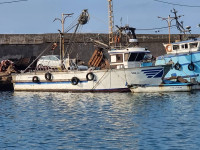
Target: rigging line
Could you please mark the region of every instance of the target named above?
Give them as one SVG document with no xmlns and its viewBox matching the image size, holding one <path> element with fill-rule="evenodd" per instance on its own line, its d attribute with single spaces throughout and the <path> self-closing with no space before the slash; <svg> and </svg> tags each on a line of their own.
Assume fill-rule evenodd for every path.
<svg viewBox="0 0 200 150">
<path fill-rule="evenodd" d="M 53 42 L 52 42 L 50 43 L 49 43 L 45 49 L 34 59 L 36 60 L 32 60 L 34 61 L 27 66 L 29 67 L 25 67 L 27 68 L 22 72 L 25 73 L 31 66 L 32 65 L 44 54 L 44 53 L 51 48 Z M 60 37 L 60 35 L 59 35 L 55 38 L 56 42 Z"/>
<path fill-rule="evenodd" d="M 27 68 L 22 72 L 25 73 L 31 66 L 32 65 L 44 54 L 44 53 L 51 48 L 52 44 L 51 42 L 48 46 L 47 44 L 47 47 L 37 56 L 35 60 L 32 60 L 34 61 L 27 66 L 29 67 L 25 67 Z M 59 37 L 59 35 L 58 35 L 56 39 L 60 38 Z"/>
<path fill-rule="evenodd" d="M 167 27 L 159 27 L 161 28 L 157 28 L 147 29 L 137 29 L 136 27 L 136 30 L 155 30 L 169 28 Z M 173 26 L 169 26 L 171 27 L 175 27 L 177 25 L 171 25 Z"/>
<path fill-rule="evenodd" d="M 100 84 L 103 79 L 106 79 L 104 78 L 103 78 L 109 70 L 108 68 L 103 75 L 99 80 L 93 87 L 92 89 L 96 89 L 99 84 Z M 111 80 L 110 79 L 110 81 L 111 81 Z"/>
<path fill-rule="evenodd" d="M 168 2 L 159 0 L 154 0 L 154 1 L 163 3 L 167 4 L 180 6 L 187 7 L 198 7 L 196 8 L 200 7 L 200 6 L 196 6 L 188 5 L 181 4 Z"/>
<path fill-rule="evenodd" d="M 70 25 L 68 25 L 67 29 L 66 27 L 64 32 L 68 32 L 69 31 L 73 28 L 74 28 L 75 25 L 76 27 L 77 23 L 76 24 L 77 20 L 74 20 Z"/>
<path fill-rule="evenodd" d="M 14 0 L 16 1 L 4 2 L 0 2 L 0 4 L 4 4 L 13 3 L 25 1 L 29 1 L 27 0 Z"/>
<path fill-rule="evenodd" d="M 66 33 L 70 31 L 72 29 L 78 24 L 76 23 L 78 19 L 78 16 L 65 30 L 64 32 Z"/>
</svg>

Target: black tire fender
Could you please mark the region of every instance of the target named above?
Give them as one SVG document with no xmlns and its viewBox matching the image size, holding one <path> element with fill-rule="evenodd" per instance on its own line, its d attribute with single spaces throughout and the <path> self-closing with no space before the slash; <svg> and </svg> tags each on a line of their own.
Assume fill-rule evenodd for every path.
<svg viewBox="0 0 200 150">
<path fill-rule="evenodd" d="M 192 61 L 188 66 L 188 70 L 193 71 L 194 71 L 195 67 L 194 63 Z"/>
<path fill-rule="evenodd" d="M 39 82 L 39 80 L 38 76 L 33 76 L 32 81 L 32 82 L 37 83 Z"/>
<path fill-rule="evenodd" d="M 48 81 L 52 81 L 53 77 L 51 73 L 50 72 L 46 72 L 48 73 L 45 73 L 45 79 Z"/>
<path fill-rule="evenodd" d="M 180 70 L 181 68 L 181 64 L 180 64 L 177 62 L 174 66 L 174 67 L 176 70 Z"/>
<path fill-rule="evenodd" d="M 71 84 L 73 85 L 77 85 L 80 80 L 76 77 L 73 77 L 71 80 Z"/>
<path fill-rule="evenodd" d="M 88 72 L 90 73 L 87 73 L 86 77 L 87 81 L 91 81 L 94 80 L 94 74 L 92 72 Z"/>
</svg>

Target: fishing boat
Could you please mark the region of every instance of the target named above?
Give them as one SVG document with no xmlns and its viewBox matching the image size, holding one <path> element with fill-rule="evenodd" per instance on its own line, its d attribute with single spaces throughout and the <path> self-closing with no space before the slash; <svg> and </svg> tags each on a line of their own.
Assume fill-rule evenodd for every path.
<svg viewBox="0 0 200 150">
<path fill-rule="evenodd" d="M 124 49 L 112 49 L 108 52 L 111 58 L 111 62 L 108 68 L 103 69 L 99 68 L 97 64 L 102 64 L 103 54 L 101 50 L 96 50 L 93 55 L 89 62 L 89 64 L 93 66 L 85 70 L 81 70 L 76 66 L 72 67 L 71 65 L 68 69 L 59 70 L 49 70 L 47 71 L 39 70 L 31 72 L 26 72 L 18 74 L 13 74 L 12 76 L 14 88 L 15 91 L 51 91 L 74 92 L 130 92 L 129 85 L 134 84 L 160 84 L 164 76 L 168 71 L 170 67 L 168 66 L 152 66 L 151 58 L 148 59 L 148 56 L 151 56 L 149 51 L 143 48 L 136 46 L 134 47 L 128 47 Z"/>
<path fill-rule="evenodd" d="M 178 81 L 184 83 L 191 83 L 193 84 L 192 89 L 200 89 L 200 67 L 199 69 L 200 63 L 200 38 L 190 37 L 189 36 L 187 40 L 181 40 L 183 41 L 178 40 L 174 42 L 170 42 L 166 44 L 163 44 L 167 54 L 157 57 L 155 65 L 165 65 L 170 64 L 173 66 L 172 67 L 168 73 L 166 74 L 165 79 L 173 81 Z M 184 33 L 186 32 L 186 31 L 178 21 L 178 18 L 176 14 L 178 12 L 174 10 L 176 22 L 177 22 L 179 31 L 181 28 Z"/>
<path fill-rule="evenodd" d="M 198 38 L 194 38 L 189 40 L 168 44 L 164 44 L 167 54 L 157 57 L 156 63 L 154 64 L 159 65 L 172 64 L 172 67 L 168 73 L 166 74 L 165 79 L 167 79 L 173 81 L 179 81 L 183 83 L 193 83 L 193 89 L 200 89 L 200 83 L 199 85 L 200 79 L 200 71 L 199 67 L 200 63 L 200 39 Z M 183 80 L 179 80 L 180 78 Z"/>
<path fill-rule="evenodd" d="M 111 25 L 109 35 L 109 47 L 110 62 L 108 65 L 108 60 L 104 57 L 102 49 L 95 50 L 93 55 L 90 60 L 88 64 L 89 65 L 88 69 L 79 69 L 79 66 L 76 64 L 70 65 L 69 54 L 68 57 L 67 65 L 63 68 L 63 48 L 61 43 L 61 66 L 60 70 L 56 70 L 52 69 L 46 70 L 25 71 L 22 73 L 12 74 L 12 79 L 15 92 L 16 91 L 32 91 L 71 92 L 130 92 L 129 85 L 136 84 L 144 85 L 149 84 L 154 84 L 159 85 L 164 77 L 164 76 L 169 70 L 169 66 L 165 65 L 155 66 L 151 64 L 153 64 L 151 55 L 149 50 L 139 47 L 138 42 L 134 33 L 135 29 L 128 26 L 118 28 L 120 33 L 125 30 L 130 30 L 126 33 L 133 33 L 129 37 L 128 44 L 124 45 L 126 46 L 118 45 L 121 37 L 118 35 L 114 37 L 112 24 L 113 26 L 112 14 L 113 10 L 109 10 L 110 15 L 109 19 Z M 87 12 L 85 9 L 78 19 L 80 24 L 84 24 L 87 22 L 88 16 Z M 110 9 L 112 9 L 112 0 L 108 0 L 109 2 Z M 60 41 L 65 41 L 61 39 Z"/>
<path fill-rule="evenodd" d="M 165 44 L 163 44 L 165 48 L 166 52 L 166 54 L 158 57 L 157 56 L 155 64 L 156 66 L 163 65 L 171 65 L 171 67 L 169 71 L 165 76 L 162 83 L 158 85 L 152 84 L 140 85 L 134 84 L 130 85 L 130 87 L 131 91 L 136 93 L 139 92 L 186 92 L 190 91 L 194 89 L 200 89 L 200 75 L 199 77 L 200 71 L 199 67 L 200 63 L 200 38 L 191 38 L 187 40 L 172 42 L 170 42 L 170 32 L 171 22 L 172 20 L 176 20 L 176 24 L 178 29 L 185 34 L 185 33 L 190 31 L 190 26 L 186 29 L 184 29 L 182 24 L 178 21 L 177 11 L 174 9 L 172 12 L 176 15 L 173 17 L 163 18 L 161 19 L 166 20 L 168 21 L 169 33 L 169 43 Z"/>
</svg>

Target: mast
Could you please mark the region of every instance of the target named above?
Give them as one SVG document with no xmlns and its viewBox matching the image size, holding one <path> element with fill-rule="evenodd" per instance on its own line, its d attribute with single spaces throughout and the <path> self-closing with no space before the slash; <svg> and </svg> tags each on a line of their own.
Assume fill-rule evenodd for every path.
<svg viewBox="0 0 200 150">
<path fill-rule="evenodd" d="M 113 33 L 114 23 L 113 8 L 113 4 L 112 0 L 108 0 L 109 5 L 108 6 L 109 20 L 109 45 L 112 49 L 114 46 L 114 37 Z"/>
<path fill-rule="evenodd" d="M 73 14 L 74 13 L 66 14 L 62 13 L 62 15 L 61 19 L 59 18 L 55 18 L 53 22 L 57 20 L 59 20 L 61 22 L 62 26 L 62 31 L 58 30 L 60 35 L 60 53 L 61 67 L 62 65 L 63 66 L 64 52 L 65 51 L 64 44 L 64 26 L 65 20 L 67 17 L 71 17 Z M 60 68 L 64 69 L 62 67 Z"/>
<path fill-rule="evenodd" d="M 62 13 L 62 15 L 61 19 L 59 18 L 55 18 L 53 22 L 57 20 L 59 20 L 60 21 L 62 25 L 62 29 L 61 33 L 63 34 L 63 38 L 64 36 L 64 26 L 65 20 L 67 17 L 71 17 L 73 14 L 74 13 L 66 14 Z M 64 56 L 64 38 L 63 39 L 62 37 L 61 43 L 62 43 L 61 47 L 60 47 L 62 52 L 62 56 Z"/>
</svg>

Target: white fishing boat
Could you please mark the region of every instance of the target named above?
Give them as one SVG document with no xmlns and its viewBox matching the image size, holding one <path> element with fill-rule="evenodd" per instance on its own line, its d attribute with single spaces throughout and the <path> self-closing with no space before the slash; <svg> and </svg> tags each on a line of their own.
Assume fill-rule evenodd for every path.
<svg viewBox="0 0 200 150">
<path fill-rule="evenodd" d="M 86 70 L 73 69 L 56 71 L 55 70 L 41 71 L 28 72 L 17 74 L 13 74 L 12 77 L 15 91 L 46 91 L 81 92 L 125 92 L 129 91 L 129 85 L 134 84 L 155 84 L 159 85 L 162 81 L 162 79 L 169 69 L 169 66 L 152 66 L 152 62 L 147 60 L 145 56 L 149 56 L 151 52 L 143 48 L 135 47 L 130 47 L 130 48 L 114 50 L 109 51 L 111 58 L 111 63 L 109 69 L 103 69 L 99 70 L 98 68 L 92 67 Z M 96 53 L 101 53 L 100 51 L 96 51 Z"/>
<path fill-rule="evenodd" d="M 139 47 L 137 43 L 137 39 L 133 37 L 129 39 L 129 46 L 110 46 L 110 51 L 108 52 L 110 56 L 111 63 L 108 65 L 105 61 L 103 66 L 108 66 L 102 69 L 102 61 L 104 61 L 104 57 L 101 50 L 96 50 L 93 55 L 89 62 L 90 66 L 89 69 L 80 70 L 78 66 L 70 66 L 70 60 L 68 56 L 68 64 L 66 69 L 56 70 L 50 69 L 45 71 L 37 70 L 30 72 L 25 72 L 18 74 L 12 74 L 12 78 L 15 91 L 50 91 L 57 92 L 55 91 L 70 92 L 126 92 L 130 91 L 129 85 L 136 84 L 144 85 L 149 84 L 154 84 L 158 85 L 161 83 L 164 76 L 169 70 L 169 66 L 153 66 L 151 60 L 152 58 L 149 51 L 144 48 Z M 119 40 L 119 36 L 115 41 L 112 30 L 109 34 L 109 39 L 110 45 L 115 45 Z M 135 29 L 127 26 L 120 29 L 120 33 L 123 30 L 130 30 L 134 36 Z M 79 21 L 84 22 L 85 23 L 84 19 L 87 18 L 86 11 L 79 17 Z M 112 19 L 113 14 L 110 14 L 110 24 L 113 24 Z M 63 64 L 63 56 L 60 63 Z M 111 5 L 111 0 L 109 0 L 109 5 Z M 110 13 L 114 11 L 109 10 Z M 109 7 L 110 9 L 113 7 Z M 63 41 L 62 39 L 59 41 Z"/>
</svg>

